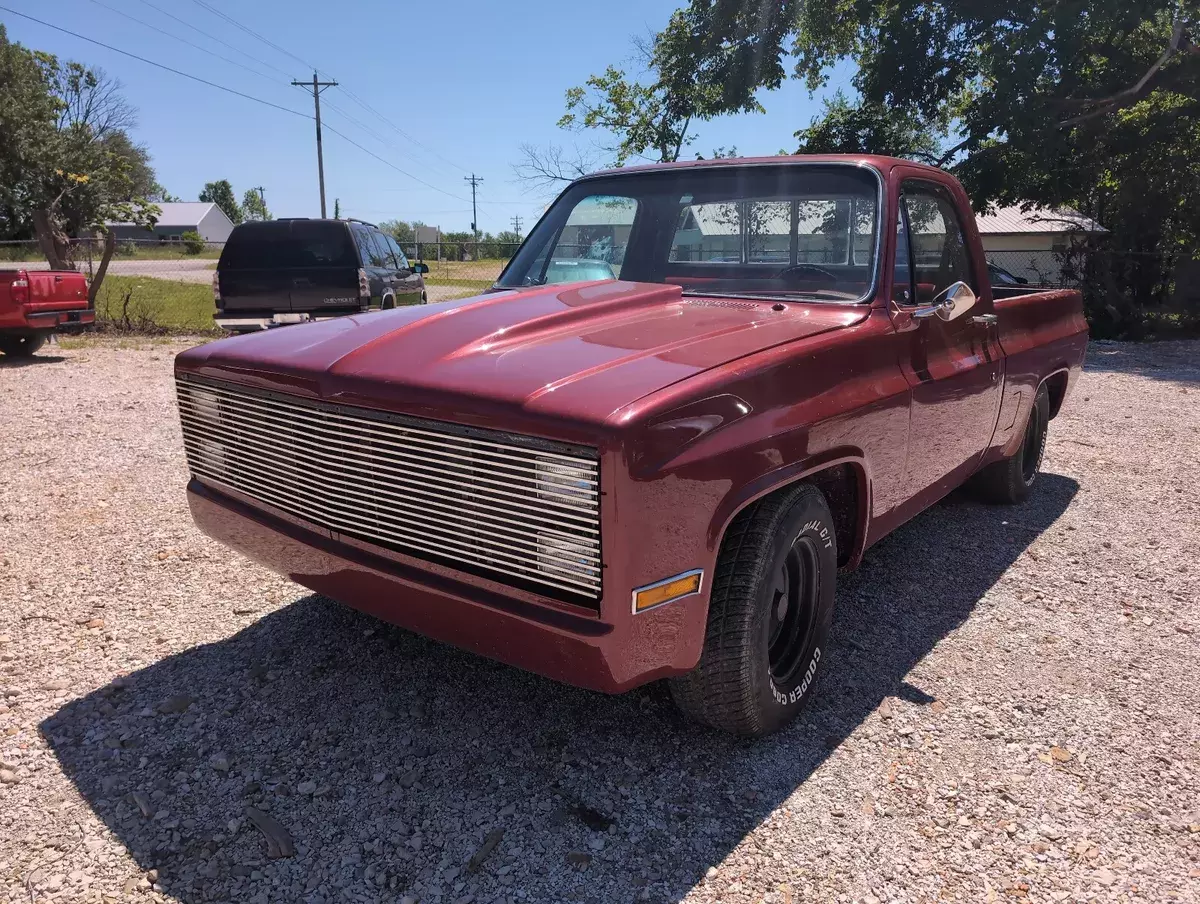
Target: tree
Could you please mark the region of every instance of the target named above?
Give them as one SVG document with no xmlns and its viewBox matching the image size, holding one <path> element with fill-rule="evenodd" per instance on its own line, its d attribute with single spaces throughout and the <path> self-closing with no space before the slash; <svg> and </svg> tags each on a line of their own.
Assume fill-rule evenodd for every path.
<svg viewBox="0 0 1200 904">
<path fill-rule="evenodd" d="M 247 189 L 243 197 L 241 208 L 246 220 L 255 220 L 262 221 L 274 219 L 265 203 L 263 196 L 256 189 Z"/>
<path fill-rule="evenodd" d="M 7 235 L 35 235 L 51 267 L 61 269 L 72 267 L 70 236 L 105 230 L 105 221 L 150 223 L 159 210 L 141 194 L 147 172 L 153 178 L 144 149 L 136 148 L 122 130 L 132 124 L 132 111 L 119 96 L 119 86 L 101 72 L 73 62 L 62 64 L 53 55 L 32 51 L 8 40 L 4 26 L 0 27 L 0 144 L 0 226 Z M 100 287 L 113 246 L 110 239 L 90 290 L 93 297 Z"/>
<path fill-rule="evenodd" d="M 825 85 L 833 65 L 850 61 L 858 67 L 852 84 L 861 102 L 836 105 L 798 135 L 805 146 L 864 150 L 907 149 L 918 158 L 929 149 L 908 142 L 923 129 L 948 132 L 932 161 L 951 168 L 963 182 L 978 210 L 996 204 L 1072 205 L 1101 220 L 1121 253 L 1158 262 L 1153 266 L 1124 262 L 1105 276 L 1103 295 L 1091 294 L 1089 308 L 1094 323 L 1126 321 L 1128 311 L 1158 304 L 1170 290 L 1172 257 L 1197 255 L 1200 248 L 1200 170 L 1194 165 L 1200 105 L 1200 4 L 1195 0 L 1130 0 L 1120 3 L 1068 3 L 1046 0 L 1000 5 L 982 0 L 804 0 L 749 4 L 735 0 L 693 0 L 656 39 L 658 69 L 677 83 L 690 77 L 716 113 L 747 109 L 764 89 L 777 88 L 789 68 L 813 90 Z"/>
<path fill-rule="evenodd" d="M 597 149 L 582 149 L 577 145 L 569 149 L 560 145 L 550 144 L 543 148 L 524 142 L 520 147 L 521 160 L 512 166 L 515 177 L 536 192 L 547 194 L 558 191 L 567 184 L 602 167 L 601 158 L 602 152 Z"/>
<path fill-rule="evenodd" d="M 136 112 L 121 94 L 121 83 L 98 68 L 89 68 L 78 62 L 70 61 L 56 68 L 53 91 L 60 101 L 58 128 L 62 131 L 84 127 L 98 140 L 117 132 L 126 132 L 136 125 Z"/>
<path fill-rule="evenodd" d="M 0 237 L 20 238 L 32 235 L 31 210 L 44 193 L 44 182 L 50 178 L 50 164 L 55 151 L 59 107 L 52 93 L 54 58 L 49 55 L 31 51 L 16 43 L 8 42 L 5 26 L 0 23 L 0 85 L 5 86 L 0 92 Z"/>
<path fill-rule="evenodd" d="M 199 195 L 199 200 L 203 202 L 215 203 L 234 224 L 239 224 L 244 220 L 243 210 L 236 200 L 231 183 L 227 180 L 221 180 L 206 183 Z"/>
<path fill-rule="evenodd" d="M 912 159 L 927 163 L 934 163 L 940 155 L 940 136 L 945 134 L 946 126 L 942 123 L 932 123 L 902 111 L 892 111 L 880 104 L 862 101 L 852 102 L 840 91 L 825 101 L 821 112 L 808 127 L 798 130 L 795 135 L 799 143 L 797 153 L 825 154 L 829 153 L 880 154 Z"/>
</svg>

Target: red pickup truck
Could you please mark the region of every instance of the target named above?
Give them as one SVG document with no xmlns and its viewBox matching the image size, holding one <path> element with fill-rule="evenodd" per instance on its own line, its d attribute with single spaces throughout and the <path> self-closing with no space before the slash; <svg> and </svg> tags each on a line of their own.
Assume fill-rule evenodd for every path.
<svg viewBox="0 0 1200 904">
<path fill-rule="evenodd" d="M 88 285 L 85 275 L 74 270 L 52 271 L 13 269 L 0 269 L 0 352 L 11 357 L 27 357 L 35 353 L 55 331 L 84 329 L 95 323 L 95 312 L 88 298 Z"/>
<path fill-rule="evenodd" d="M 893 158 L 830 156 L 707 161 L 601 172 L 572 183 L 546 213 L 488 294 L 468 299 L 361 315 L 206 344 L 176 358 L 177 385 L 194 520 L 209 534 L 308 588 L 423 634 L 562 681 L 613 693 L 664 677 L 684 712 L 712 726 L 748 736 L 767 734 L 795 716 L 825 666 L 838 570 L 855 568 L 868 547 L 966 481 L 987 500 L 1017 504 L 1036 488 L 1046 433 L 1082 366 L 1088 334 L 1078 292 L 990 288 L 979 235 L 963 189 L 945 172 Z M 568 283 L 572 260 L 608 278 Z"/>
</svg>

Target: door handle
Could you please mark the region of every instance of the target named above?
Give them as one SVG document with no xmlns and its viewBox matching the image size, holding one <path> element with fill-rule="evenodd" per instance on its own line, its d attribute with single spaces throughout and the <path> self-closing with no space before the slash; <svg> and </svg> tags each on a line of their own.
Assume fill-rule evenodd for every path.
<svg viewBox="0 0 1200 904">
<path fill-rule="evenodd" d="M 973 323 L 986 326 L 996 325 L 998 322 L 998 315 L 991 313 L 976 315 L 972 317 Z"/>
</svg>

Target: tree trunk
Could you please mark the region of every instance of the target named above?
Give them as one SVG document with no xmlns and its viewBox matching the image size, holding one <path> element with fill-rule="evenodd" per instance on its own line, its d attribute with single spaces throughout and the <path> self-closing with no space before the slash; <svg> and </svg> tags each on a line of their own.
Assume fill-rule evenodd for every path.
<svg viewBox="0 0 1200 904">
<path fill-rule="evenodd" d="M 63 270 L 74 269 L 70 259 L 70 245 L 68 237 L 58 229 L 48 209 L 34 209 L 32 217 L 39 245 L 52 270 Z"/>
<path fill-rule="evenodd" d="M 95 307 L 96 298 L 104 280 L 107 268 L 115 250 L 115 234 L 110 230 L 105 234 L 103 251 L 100 263 L 91 281 L 89 288 L 89 303 L 91 307 Z"/>
</svg>

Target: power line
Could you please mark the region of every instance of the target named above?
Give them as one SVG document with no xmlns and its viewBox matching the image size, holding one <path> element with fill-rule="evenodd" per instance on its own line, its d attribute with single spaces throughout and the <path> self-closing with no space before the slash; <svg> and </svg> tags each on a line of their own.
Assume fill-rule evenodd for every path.
<svg viewBox="0 0 1200 904">
<path fill-rule="evenodd" d="M 291 74 L 273 65 L 265 60 L 259 60 L 249 53 L 219 38 L 212 35 L 195 25 L 155 5 L 147 0 L 138 0 L 144 5 L 180 23 L 202 35 L 234 51 L 252 59 L 266 67 L 290 79 Z"/>
<path fill-rule="evenodd" d="M 325 128 L 382 163 L 424 186 L 454 199 L 465 202 L 466 198 L 455 195 L 417 177 L 363 146 L 326 123 Z"/>
<path fill-rule="evenodd" d="M 514 215 L 511 220 L 515 234 L 520 238 L 522 223 L 522 217 L 518 215 Z"/>
<path fill-rule="evenodd" d="M 250 35 L 256 38 L 281 53 L 301 63 L 307 69 L 316 71 L 316 67 L 277 44 L 273 42 L 224 13 L 204 0 L 192 0 L 198 5 Z"/>
<path fill-rule="evenodd" d="M 252 29 L 244 25 L 204 0 L 192 0 L 199 6 L 279 52 L 305 65 L 305 67 L 319 73 L 332 82 L 333 76 L 306 61 Z M 402 129 L 365 101 L 344 86 L 340 86 L 350 99 L 375 116 L 403 137 L 449 165 L 456 170 L 465 171 L 463 167 L 457 165 L 429 147 Z M 354 120 L 343 111 L 339 111 L 348 119 Z M 383 144 L 387 143 L 384 139 L 374 136 Z M 359 123 L 357 124 L 366 131 L 371 131 Z"/>
<path fill-rule="evenodd" d="M 87 42 L 180 76 L 266 106 L 304 118 L 310 118 L 308 115 L 262 99 L 181 71 L 138 55 L 25 14 L 4 6 L 0 6 L 1 10 Z"/>
<path fill-rule="evenodd" d="M 396 125 L 389 119 L 344 86 L 342 86 L 343 92 L 362 108 L 373 114 L 403 137 L 456 170 L 466 172 L 465 168 L 456 164 L 426 145 L 418 139 Z"/>
<path fill-rule="evenodd" d="M 90 0 L 95 4 L 116 14 L 124 17 L 142 26 L 169 37 L 221 60 L 264 78 L 273 79 L 269 76 L 242 63 L 224 56 L 200 45 L 178 36 L 98 0 Z"/>
</svg>

